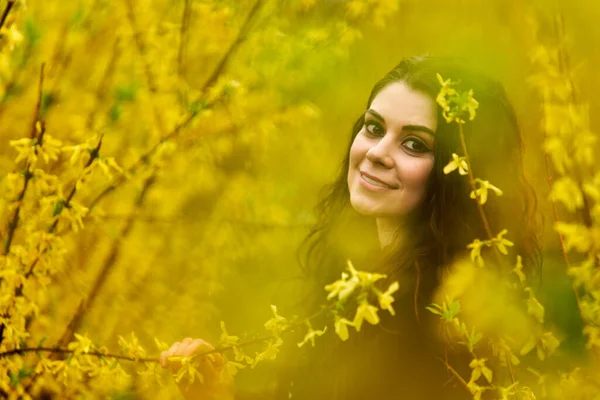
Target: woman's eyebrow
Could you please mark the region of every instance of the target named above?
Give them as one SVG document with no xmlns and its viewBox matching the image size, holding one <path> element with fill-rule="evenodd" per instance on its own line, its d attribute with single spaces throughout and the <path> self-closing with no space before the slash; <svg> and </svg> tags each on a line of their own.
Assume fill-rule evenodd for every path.
<svg viewBox="0 0 600 400">
<path fill-rule="evenodd" d="M 415 131 L 420 131 L 426 133 L 428 133 L 435 136 L 435 131 L 434 131 L 429 128 L 425 126 L 419 125 L 404 125 L 402 130 Z M 385 123 L 385 119 L 378 113 L 375 110 L 371 109 L 367 109 L 366 112 L 370 114 L 376 119 L 383 123 Z"/>
</svg>

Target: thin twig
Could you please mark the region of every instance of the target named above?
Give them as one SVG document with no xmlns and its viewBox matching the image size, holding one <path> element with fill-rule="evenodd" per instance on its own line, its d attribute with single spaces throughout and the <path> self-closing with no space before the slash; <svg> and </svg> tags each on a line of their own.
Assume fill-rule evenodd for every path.
<svg viewBox="0 0 600 400">
<path fill-rule="evenodd" d="M 445 365 L 448 371 L 452 373 L 452 374 L 466 389 L 470 394 L 472 392 L 471 391 L 468 385 L 468 384 L 460 375 L 448 362 L 447 357 L 447 352 L 445 355 L 446 359 L 442 359 L 441 357 L 435 357 L 439 360 Z"/>
<path fill-rule="evenodd" d="M 470 160 L 469 153 L 468 153 L 462 125 L 463 124 L 459 123 L 459 133 L 463 154 L 466 159 L 468 167 L 468 172 L 469 182 L 472 190 L 475 191 L 476 189 L 475 181 Z M 489 240 L 492 240 L 494 237 L 491 230 L 490 226 L 482 205 L 477 199 L 475 199 L 480 217 Z"/>
<path fill-rule="evenodd" d="M 18 223 L 22 204 L 29 182 L 33 176 L 30 170 L 31 166 L 28 162 L 25 168 L 25 175 L 24 186 L 16 200 L 18 204 L 8 225 L 8 234 L 3 247 L 3 254 L 6 255 L 9 253 L 11 245 Z M 40 71 L 38 91 L 38 97 L 34 113 L 33 121 L 30 133 L 32 139 L 36 138 L 36 145 L 40 145 L 43 140 L 43 136 L 45 132 L 45 127 L 43 123 L 41 123 L 42 129 L 38 134 L 37 129 L 37 125 L 41 107 L 45 64 L 42 64 Z"/>
<path fill-rule="evenodd" d="M 0 18 L 0 29 L 3 26 L 12 8 L 16 2 L 16 0 L 8 0 L 8 2 Z"/>
<path fill-rule="evenodd" d="M 13 355 L 35 352 L 49 352 L 57 354 L 75 354 L 118 359 L 136 362 L 158 362 L 161 360 L 157 357 L 143 357 L 137 358 L 129 356 L 118 355 L 96 351 L 78 353 L 74 350 L 67 349 L 60 347 L 49 347 L 38 346 L 38 347 L 13 349 L 8 351 L 0 352 L 0 358 L 4 358 Z M 200 353 L 194 356 L 201 357 L 209 354 L 222 353 L 232 350 L 235 348 L 244 348 L 252 345 L 269 341 L 277 337 L 272 334 L 242 341 L 234 345 L 224 346 Z M 329 306 L 331 307 L 324 308 L 304 319 L 300 321 L 296 322 L 281 330 L 281 334 L 293 331 L 303 325 L 308 321 L 312 320 L 333 309 L 334 305 Z"/>
<path fill-rule="evenodd" d="M 158 362 L 158 358 L 136 358 L 127 356 L 117 355 L 95 351 L 86 352 L 82 353 L 77 353 L 73 350 L 66 349 L 62 348 L 48 347 L 35 347 L 31 348 L 25 348 L 15 349 L 3 352 L 0 353 L 0 358 L 7 357 L 13 355 L 29 353 L 34 352 L 48 352 L 60 354 L 74 354 L 87 355 L 99 357 L 104 358 L 111 358 L 131 361 L 138 362 Z"/>
</svg>

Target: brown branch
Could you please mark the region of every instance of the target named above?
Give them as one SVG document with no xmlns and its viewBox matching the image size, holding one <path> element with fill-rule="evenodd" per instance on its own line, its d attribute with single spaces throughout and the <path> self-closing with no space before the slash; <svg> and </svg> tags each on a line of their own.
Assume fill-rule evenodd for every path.
<svg viewBox="0 0 600 400">
<path fill-rule="evenodd" d="M 33 176 L 30 170 L 31 166 L 29 162 L 25 168 L 25 175 L 24 186 L 16 200 L 18 204 L 8 225 L 8 232 L 6 240 L 4 241 L 3 254 L 6 255 L 9 253 L 11 245 L 18 223 L 22 204 L 29 182 Z M 31 129 L 30 136 L 32 139 L 37 137 L 36 142 L 36 146 L 41 145 L 45 131 L 45 125 L 41 122 L 42 130 L 38 135 L 36 126 L 39 121 L 38 119 L 42 102 L 42 95 L 44 75 L 44 70 L 45 64 L 42 64 L 40 72 L 38 94 L 37 102 L 35 108 L 33 121 Z"/>
<path fill-rule="evenodd" d="M 452 373 L 452 374 L 465 388 L 470 394 L 472 392 L 471 391 L 468 385 L 468 384 L 452 366 L 448 363 L 447 356 L 447 350 L 445 353 L 445 360 L 440 357 L 435 357 L 439 360 L 445 365 L 448 371 Z"/>
<path fill-rule="evenodd" d="M 516 387 L 517 382 L 515 378 L 512 366 L 512 363 L 508 354 L 505 354 L 505 361 L 507 364 L 508 369 L 512 384 L 512 385 Z M 517 397 L 517 400 L 521 400 L 521 396 L 519 392 L 518 391 L 515 393 Z"/>
<path fill-rule="evenodd" d="M 37 352 L 49 352 L 57 354 L 75 354 L 118 359 L 136 362 L 159 362 L 159 357 L 145 358 L 142 357 L 138 358 L 95 351 L 80 353 L 76 353 L 75 351 L 59 347 L 47 347 L 40 346 L 36 347 L 13 349 L 8 351 L 0 352 L 0 358 L 4 358 L 13 355 Z M 215 353 L 221 353 L 238 348 L 246 347 L 251 345 L 268 341 L 277 337 L 273 334 L 243 341 L 235 345 L 231 345 L 225 346 L 197 354 L 197 357 Z M 330 307 L 324 308 L 308 317 L 302 320 L 292 324 L 281 330 L 281 334 L 292 331 L 306 323 L 306 322 L 318 317 L 328 311 L 334 309 L 333 303 Z"/>
<path fill-rule="evenodd" d="M 0 29 L 3 26 L 12 8 L 16 2 L 16 0 L 8 0 L 8 2 L 0 18 Z"/>
<path fill-rule="evenodd" d="M 114 241 L 109 255 L 105 261 L 99 273 L 87 298 L 82 299 L 76 311 L 63 334 L 58 342 L 58 347 L 68 344 L 72 339 L 75 331 L 78 330 L 87 311 L 91 309 L 119 257 L 123 240 L 128 236 L 132 229 L 136 218 L 137 212 L 141 207 L 149 189 L 155 181 L 155 175 L 151 175 L 145 182 L 142 190 L 139 195 L 135 204 L 134 210 L 129 217 L 120 233 L 119 237 Z"/>
<path fill-rule="evenodd" d="M 67 349 L 56 347 L 34 347 L 32 348 L 23 348 L 0 352 L 0 358 L 7 357 L 13 355 L 18 355 L 27 353 L 38 352 L 49 352 L 59 354 L 76 354 L 75 351 Z M 108 353 L 104 353 L 96 351 L 89 351 L 91 352 L 77 353 L 77 354 L 94 356 L 104 358 L 109 358 L 125 360 L 137 362 L 158 362 L 158 358 L 136 358 L 128 356 L 118 355 Z"/>
</svg>

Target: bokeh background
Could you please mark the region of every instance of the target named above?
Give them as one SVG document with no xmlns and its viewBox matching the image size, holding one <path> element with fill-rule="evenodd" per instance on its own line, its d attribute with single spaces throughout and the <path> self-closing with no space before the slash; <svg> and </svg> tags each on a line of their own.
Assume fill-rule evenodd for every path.
<svg viewBox="0 0 600 400">
<path fill-rule="evenodd" d="M 57 234 L 65 235 L 67 253 L 47 288 L 38 295 L 40 314 L 30 326 L 30 340 L 56 344 L 76 315 L 76 332 L 86 332 L 94 343 L 116 348 L 118 336 L 135 333 L 154 355 L 153 338 L 169 343 L 191 336 L 217 341 L 220 321 L 225 320 L 229 331 L 240 335 L 258 333 L 276 303 L 282 313 L 296 300 L 290 284 L 301 274 L 295 251 L 315 219 L 313 209 L 322 186 L 333 180 L 347 147 L 351 126 L 364 108 L 372 84 L 406 55 L 455 55 L 502 81 L 517 111 L 524 137 L 526 172 L 537 193 L 544 234 L 544 275 L 541 295 L 548 312 L 565 336 L 565 349 L 582 351 L 581 325 L 555 236 L 545 166 L 540 95 L 529 82 L 538 71 L 530 56 L 542 45 L 564 44 L 568 50 L 572 77 L 580 102 L 589 103 L 590 127 L 598 126 L 599 81 L 597 77 L 600 7 L 589 1 L 417 0 L 238 0 L 86 0 L 52 1 L 16 1 L 0 37 L 0 177 L 17 170 L 16 153 L 8 141 L 30 136 L 38 96 L 40 72 L 44 64 L 40 119 L 44 119 L 46 133 L 72 147 L 85 142 L 94 147 L 102 136 L 101 157 L 111 157 L 128 172 L 126 180 L 116 168 L 108 176 L 95 170 L 72 199 L 90 210 L 77 233 L 60 224 Z M 64 192 L 69 193 L 83 166 L 70 163 L 71 152 L 63 151 L 58 159 L 41 166 L 58 178 Z M 241 372 L 238 385 L 253 391 L 267 384 L 274 370 L 267 365 Z M 105 390 L 113 395 L 149 396 L 135 381 Z M 165 387 L 152 389 L 153 397 L 176 398 L 177 389 L 171 380 Z M 32 200 L 20 217 L 24 221 L 38 211 Z M 13 243 L 25 243 L 27 230 L 17 228 Z M 3 199 L 3 220 L 9 220 L 11 199 Z M 4 10 L 9 1 L 0 0 L 0 10 Z"/>
</svg>

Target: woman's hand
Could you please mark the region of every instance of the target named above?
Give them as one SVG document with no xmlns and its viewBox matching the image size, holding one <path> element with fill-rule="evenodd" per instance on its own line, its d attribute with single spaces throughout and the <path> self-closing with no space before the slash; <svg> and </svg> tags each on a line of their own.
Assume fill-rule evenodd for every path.
<svg viewBox="0 0 600 400">
<path fill-rule="evenodd" d="M 197 378 L 191 385 L 185 377 L 178 384 L 180 390 L 185 399 L 204 400 L 229 400 L 234 398 L 233 391 L 233 380 L 225 368 L 226 361 L 220 353 L 212 353 L 211 354 L 198 357 L 192 362 L 203 378 L 201 383 Z M 169 361 L 169 357 L 190 357 L 197 354 L 205 353 L 214 349 L 214 347 L 204 340 L 200 339 L 185 338 L 180 342 L 174 343 L 168 350 L 161 353 L 160 358 L 161 366 L 164 368 L 170 367 L 173 373 L 177 372 L 181 366 L 181 362 L 173 360 Z"/>
</svg>

